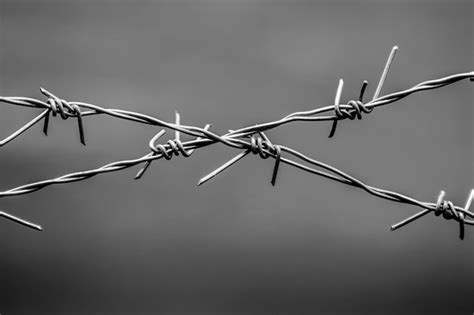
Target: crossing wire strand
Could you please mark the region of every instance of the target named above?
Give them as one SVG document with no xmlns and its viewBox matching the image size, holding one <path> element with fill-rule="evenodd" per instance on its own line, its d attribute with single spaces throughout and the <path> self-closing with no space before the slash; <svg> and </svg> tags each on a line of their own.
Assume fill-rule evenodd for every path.
<svg viewBox="0 0 474 315">
<path fill-rule="evenodd" d="M 140 164 L 145 164 L 135 178 L 139 179 L 152 161 L 163 158 L 170 159 L 174 155 L 182 155 L 188 158 L 195 150 L 217 143 L 221 143 L 236 149 L 243 150 L 239 154 L 200 180 L 197 185 L 203 184 L 251 153 L 257 154 L 262 158 L 273 157 L 275 161 L 271 182 L 274 186 L 280 162 L 320 176 L 362 189 L 372 195 L 396 202 L 414 205 L 423 208 L 422 211 L 399 223 L 391 226 L 391 230 L 395 230 L 431 212 L 438 215 L 442 212 L 445 219 L 458 221 L 460 228 L 460 239 L 464 238 L 464 225 L 474 225 L 474 221 L 466 218 L 474 218 L 474 213 L 469 210 L 474 195 L 472 190 L 465 207 L 454 206 L 452 202 L 442 200 L 445 194 L 435 203 L 422 202 L 399 193 L 371 186 L 334 167 L 311 158 L 286 146 L 273 144 L 264 132 L 292 122 L 319 121 L 333 121 L 330 137 L 334 135 L 336 124 L 338 120 L 361 118 L 361 113 L 371 113 L 375 108 L 393 103 L 417 92 L 440 88 L 467 79 L 474 82 L 474 71 L 456 74 L 441 78 L 422 82 L 408 89 L 378 97 L 398 47 L 394 46 L 390 54 L 372 100 L 364 104 L 362 98 L 368 82 L 364 81 L 358 101 L 349 101 L 345 104 L 339 104 L 342 92 L 343 80 L 340 81 L 333 105 L 290 114 L 281 119 L 233 130 L 223 135 L 219 135 L 209 130 L 209 123 L 204 128 L 193 126 L 181 125 L 180 116 L 176 111 L 175 124 L 148 115 L 126 110 L 105 108 L 97 105 L 81 102 L 69 102 L 58 97 L 44 88 L 40 88 L 41 93 L 48 98 L 46 102 L 28 97 L 8 97 L 0 96 L 0 101 L 8 104 L 43 109 L 40 114 L 0 142 L 0 146 L 6 145 L 43 120 L 43 132 L 47 135 L 50 117 L 59 115 L 62 119 L 77 118 L 81 143 L 85 144 L 83 117 L 95 115 L 106 115 L 119 119 L 175 130 L 175 138 L 164 144 L 154 144 L 164 133 L 163 129 L 150 142 L 151 153 L 135 159 L 114 162 L 92 170 L 71 173 L 56 178 L 23 185 L 0 193 L 0 197 L 28 194 L 51 185 L 69 183 L 84 180 L 99 174 L 117 171 Z M 41 231 L 40 226 L 1 211 L 0 216 Z M 182 142 L 180 133 L 197 137 L 193 140 Z M 334 115 L 320 115 L 334 110 Z M 282 153 L 288 156 L 283 157 Z"/>
</svg>

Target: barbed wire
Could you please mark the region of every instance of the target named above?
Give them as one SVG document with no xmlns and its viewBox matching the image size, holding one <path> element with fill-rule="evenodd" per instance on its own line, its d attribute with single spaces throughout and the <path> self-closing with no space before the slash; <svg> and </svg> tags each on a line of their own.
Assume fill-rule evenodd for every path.
<svg viewBox="0 0 474 315">
<path fill-rule="evenodd" d="M 56 178 L 35 182 L 0 192 L 0 197 L 28 194 L 52 185 L 69 183 L 84 180 L 100 174 L 118 171 L 138 165 L 143 164 L 135 179 L 142 177 L 152 161 L 163 158 L 169 160 L 174 156 L 190 157 L 194 151 L 216 143 L 221 143 L 241 151 L 240 153 L 198 181 L 198 187 L 219 174 L 249 154 L 259 155 L 263 159 L 271 158 L 275 159 L 271 181 L 275 185 L 280 164 L 283 163 L 320 176 L 362 189 L 372 195 L 388 200 L 420 207 L 422 211 L 390 227 L 395 230 L 432 212 L 437 216 L 443 214 L 443 219 L 456 221 L 459 225 L 459 237 L 463 240 L 465 233 L 465 225 L 474 225 L 474 212 L 469 211 L 474 195 L 474 188 L 471 192 L 464 207 L 455 206 L 451 201 L 444 200 L 445 194 L 442 190 L 436 203 L 423 202 L 399 193 L 371 186 L 337 168 L 311 158 L 287 146 L 274 144 L 265 133 L 282 125 L 299 121 L 333 121 L 329 137 L 334 136 L 338 121 L 346 119 L 362 119 L 362 113 L 371 113 L 375 108 L 398 101 L 414 93 L 443 87 L 465 79 L 474 80 L 474 71 L 453 75 L 420 83 L 408 89 L 378 97 L 381 91 L 398 47 L 394 46 L 387 61 L 373 97 L 369 102 L 363 103 L 364 94 L 368 83 L 364 81 L 357 101 L 351 100 L 344 104 L 340 104 L 344 80 L 339 81 L 333 105 L 290 114 L 278 120 L 254 125 L 235 130 L 230 130 L 222 136 L 210 131 L 210 123 L 202 127 L 182 125 L 179 113 L 175 112 L 175 122 L 171 123 L 151 116 L 127 110 L 103 108 L 97 105 L 81 102 L 71 102 L 61 99 L 44 88 L 40 88 L 41 93 L 47 98 L 46 102 L 32 98 L 12 96 L 8 97 L 0 96 L 0 101 L 12 105 L 44 109 L 40 114 L 0 142 L 0 146 L 6 145 L 43 120 L 43 133 L 47 135 L 51 114 L 54 118 L 59 115 L 62 119 L 77 118 L 80 140 L 85 146 L 85 138 L 83 121 L 84 117 L 95 115 L 106 115 L 120 119 L 175 130 L 174 139 L 169 140 L 164 144 L 157 144 L 158 140 L 167 132 L 163 129 L 149 141 L 150 154 L 134 159 L 114 162 L 95 169 L 67 174 Z M 0 211 L 0 216 L 36 230 L 42 230 L 41 226 Z M 182 142 L 181 133 L 194 137 L 196 139 Z M 320 115 L 334 110 L 334 115 Z"/>
</svg>

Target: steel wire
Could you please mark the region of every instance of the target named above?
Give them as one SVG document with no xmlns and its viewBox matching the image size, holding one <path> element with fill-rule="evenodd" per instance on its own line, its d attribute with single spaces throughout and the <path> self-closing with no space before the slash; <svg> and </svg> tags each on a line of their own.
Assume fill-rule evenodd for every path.
<svg viewBox="0 0 474 315">
<path fill-rule="evenodd" d="M 124 120 L 175 130 L 175 137 L 164 144 L 155 144 L 164 134 L 166 130 L 162 130 L 148 142 L 151 152 L 139 158 L 114 162 L 95 169 L 71 173 L 55 178 L 31 183 L 0 192 L 0 197 L 28 194 L 52 185 L 81 181 L 100 174 L 122 170 L 140 164 L 144 164 L 134 179 L 140 179 L 153 160 L 164 158 L 168 160 L 177 155 L 189 157 L 194 151 L 216 143 L 220 143 L 243 151 L 200 180 L 197 185 L 205 183 L 251 153 L 265 159 L 271 157 L 275 160 L 271 183 L 275 184 L 280 163 L 284 163 L 305 171 L 361 189 L 372 195 L 391 201 L 418 206 L 424 210 L 390 227 L 395 230 L 431 212 L 448 220 L 452 219 L 459 223 L 460 239 L 464 239 L 464 225 L 474 225 L 474 213 L 469 210 L 474 194 L 473 188 L 464 207 L 456 206 L 451 202 L 444 200 L 444 193 L 442 190 L 436 203 L 424 202 L 396 192 L 371 186 L 333 166 L 313 159 L 287 146 L 272 143 L 265 132 L 289 123 L 299 121 L 333 121 L 330 137 L 334 136 L 337 122 L 344 119 L 361 119 L 362 113 L 369 114 L 376 108 L 396 102 L 414 93 L 443 87 L 467 79 L 474 82 L 474 71 L 456 74 L 441 78 L 422 82 L 408 89 L 383 96 L 379 96 L 389 68 L 398 47 L 394 46 L 388 59 L 372 100 L 363 103 L 363 97 L 368 81 L 363 82 L 358 101 L 351 100 L 344 104 L 340 104 L 343 82 L 341 78 L 337 91 L 334 104 L 320 108 L 292 113 L 278 120 L 232 130 L 222 135 L 210 131 L 210 123 L 203 128 L 181 124 L 180 116 L 176 111 L 175 124 L 148 115 L 126 110 L 105 108 L 97 105 L 81 102 L 70 102 L 62 99 L 41 87 L 40 92 L 47 97 L 46 102 L 28 97 L 0 96 L 0 101 L 12 105 L 43 109 L 40 114 L 1 141 L 0 146 L 6 145 L 43 120 L 43 132 L 47 135 L 51 115 L 64 119 L 73 118 L 77 119 L 81 143 L 85 144 L 84 125 L 83 118 L 95 115 L 105 115 Z M 40 230 L 40 226 L 0 211 L 0 216 L 29 227 Z M 182 142 L 180 133 L 195 137 L 196 139 Z M 333 110 L 334 115 L 320 115 Z M 284 152 L 286 157 L 281 156 Z"/>
</svg>

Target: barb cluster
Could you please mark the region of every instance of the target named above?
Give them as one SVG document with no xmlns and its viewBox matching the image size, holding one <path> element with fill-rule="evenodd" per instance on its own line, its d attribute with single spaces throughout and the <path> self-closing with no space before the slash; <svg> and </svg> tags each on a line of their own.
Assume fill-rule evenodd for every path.
<svg viewBox="0 0 474 315">
<path fill-rule="evenodd" d="M 414 205 L 424 209 L 422 211 L 392 226 L 390 230 L 395 230 L 431 212 L 438 216 L 442 214 L 444 219 L 458 221 L 460 231 L 459 236 L 463 240 L 465 233 L 465 225 L 474 225 L 474 212 L 469 211 L 474 195 L 473 188 L 464 207 L 455 206 L 452 202 L 443 200 L 445 193 L 442 191 L 436 203 L 423 202 L 399 193 L 371 186 L 346 173 L 339 169 L 306 156 L 302 153 L 283 145 L 273 143 L 265 132 L 291 122 L 300 121 L 332 121 L 329 137 L 334 137 L 338 121 L 345 119 L 362 119 L 362 113 L 369 114 L 377 107 L 390 104 L 417 92 L 439 88 L 467 79 L 474 82 L 474 71 L 462 73 L 420 83 L 406 90 L 379 96 L 398 47 L 394 46 L 391 52 L 372 99 L 364 104 L 363 99 L 368 83 L 364 81 L 357 101 L 351 100 L 344 104 L 340 103 L 344 81 L 340 79 L 333 105 L 290 114 L 279 120 L 263 123 L 235 130 L 230 130 L 222 136 L 210 131 L 210 123 L 202 127 L 182 125 L 179 113 L 176 111 L 174 124 L 154 117 L 131 111 L 104 108 L 94 104 L 66 101 L 41 87 L 41 93 L 48 99 L 44 101 L 25 97 L 0 97 L 0 101 L 11 105 L 31 107 L 43 110 L 40 114 L 0 142 L 0 146 L 6 145 L 38 123 L 44 120 L 43 131 L 47 136 L 50 116 L 59 116 L 63 119 L 73 118 L 77 119 L 81 144 L 85 144 L 83 119 L 88 116 L 101 114 L 124 120 L 175 130 L 174 138 L 163 144 L 158 142 L 166 132 L 163 128 L 149 142 L 150 153 L 138 158 L 114 162 L 95 169 L 67 174 L 56 178 L 35 182 L 0 192 L 0 198 L 31 193 L 51 185 L 69 183 L 84 180 L 99 174 L 117 171 L 142 164 L 142 168 L 136 174 L 135 179 L 141 178 L 153 161 L 163 158 L 168 161 L 174 156 L 190 157 L 196 150 L 216 143 L 220 143 L 239 150 L 238 154 L 210 173 L 199 180 L 198 185 L 202 185 L 251 153 L 264 159 L 273 158 L 274 164 L 271 183 L 275 185 L 280 164 L 283 163 L 320 176 L 362 189 L 371 195 L 396 202 Z M 31 228 L 41 230 L 41 226 L 0 211 L 0 216 Z M 192 136 L 194 140 L 182 141 L 181 134 Z M 333 111 L 333 115 L 321 115 Z"/>
</svg>

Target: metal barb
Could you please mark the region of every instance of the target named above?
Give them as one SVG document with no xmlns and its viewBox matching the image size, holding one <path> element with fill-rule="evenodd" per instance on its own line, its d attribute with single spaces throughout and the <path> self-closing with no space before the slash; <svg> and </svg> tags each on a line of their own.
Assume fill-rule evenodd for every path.
<svg viewBox="0 0 474 315">
<path fill-rule="evenodd" d="M 387 76 L 390 69 L 390 67 L 394 59 L 395 55 L 398 50 L 399 46 L 393 46 L 384 68 L 383 72 L 378 83 L 377 87 L 372 100 L 374 101 L 378 98 L 383 86 Z"/>
<path fill-rule="evenodd" d="M 281 161 L 281 150 L 280 146 L 276 145 L 275 147 L 276 153 L 275 162 L 272 175 L 271 183 L 274 187 L 275 186 L 280 163 Z"/>
<path fill-rule="evenodd" d="M 13 140 L 25 132 L 39 122 L 43 117 L 47 117 L 49 110 L 47 109 L 33 119 L 17 130 L 4 139 L 0 141 L 0 147 L 5 145 Z"/>
<path fill-rule="evenodd" d="M 272 174 L 271 181 L 272 186 L 275 186 L 278 172 L 280 163 L 281 161 L 281 150 L 280 146 L 276 145 L 273 144 L 265 133 L 263 131 L 259 133 L 261 136 L 270 147 L 271 150 L 275 152 L 275 161 Z"/>
<path fill-rule="evenodd" d="M 20 218 L 4 212 L 0 212 L 0 217 L 3 217 L 10 220 L 14 222 L 30 228 L 33 229 L 40 231 L 42 231 L 43 230 L 41 226 L 30 222 Z"/>
<path fill-rule="evenodd" d="M 334 136 L 336 129 L 339 117 L 338 118 L 338 114 L 340 111 L 339 107 L 342 90 L 344 83 L 343 79 L 340 79 L 338 85 L 335 97 L 334 104 L 334 108 L 336 113 L 336 117 L 334 118 L 333 123 L 331 128 L 330 133 L 328 137 L 331 138 Z"/>
<path fill-rule="evenodd" d="M 245 150 L 247 151 L 243 151 L 213 171 L 207 175 L 203 177 L 198 181 L 197 186 L 200 186 L 216 176 L 220 173 L 227 169 L 231 166 L 250 153 L 249 149 Z"/>
<path fill-rule="evenodd" d="M 359 101 L 362 102 L 363 102 L 363 99 L 366 89 L 368 85 L 368 81 L 366 80 L 364 80 L 360 91 L 359 97 Z"/>
<path fill-rule="evenodd" d="M 83 124 L 81 111 L 80 110 L 78 106 L 77 105 L 75 106 L 76 112 L 78 125 L 80 140 L 81 144 L 85 146 L 86 145 L 85 140 Z"/>
<path fill-rule="evenodd" d="M 178 126 L 180 125 L 180 115 L 177 110 L 176 112 L 175 110 L 175 125 Z M 179 130 L 175 130 L 175 139 L 176 141 L 180 141 L 180 132 Z"/>
</svg>

